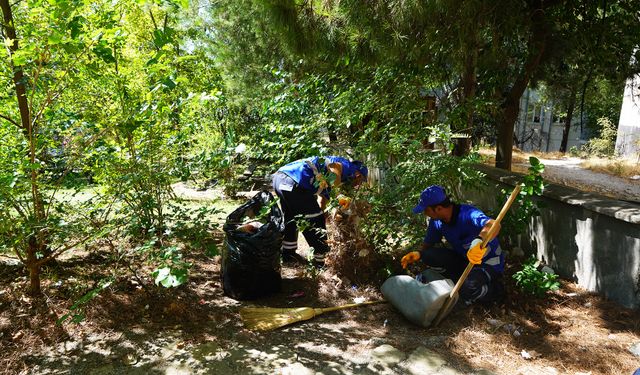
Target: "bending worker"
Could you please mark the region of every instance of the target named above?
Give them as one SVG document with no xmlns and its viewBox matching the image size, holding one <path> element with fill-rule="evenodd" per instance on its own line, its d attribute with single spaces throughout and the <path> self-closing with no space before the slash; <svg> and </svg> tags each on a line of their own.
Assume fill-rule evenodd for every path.
<svg viewBox="0 0 640 375">
<path fill-rule="evenodd" d="M 421 260 L 433 270 L 439 272 L 445 277 L 457 282 L 469 262 L 475 265 L 468 275 L 459 292 L 460 297 L 467 305 L 476 302 L 492 302 L 502 299 L 504 292 L 504 286 L 502 282 L 502 276 L 504 269 L 504 257 L 497 238 L 490 238 L 488 244 L 488 249 L 480 247 L 493 224 L 500 225 L 475 207 L 470 205 L 452 203 L 441 186 L 433 185 L 422 191 L 419 202 L 413 210 L 414 214 L 422 213 L 430 218 L 427 230 L 421 250 L 408 253 L 401 260 L 402 267 L 406 268 L 409 264 Z M 443 236 L 452 248 L 438 247 L 433 246 L 441 241 Z"/>
<path fill-rule="evenodd" d="M 325 157 L 312 157 L 295 161 L 280 168 L 273 178 L 273 187 L 280 200 L 280 204 L 284 214 L 285 224 L 283 247 L 283 261 L 306 263 L 302 257 L 296 253 L 298 233 L 296 218 L 306 219 L 310 225 L 302 231 L 307 242 L 314 250 L 314 264 L 319 267 L 324 266 L 324 258 L 329 249 L 327 242 L 326 228 L 324 211 L 332 187 L 337 187 L 342 183 L 347 183 L 356 186 L 366 180 L 369 171 L 360 161 L 350 161 L 344 158 L 336 156 Z"/>
</svg>

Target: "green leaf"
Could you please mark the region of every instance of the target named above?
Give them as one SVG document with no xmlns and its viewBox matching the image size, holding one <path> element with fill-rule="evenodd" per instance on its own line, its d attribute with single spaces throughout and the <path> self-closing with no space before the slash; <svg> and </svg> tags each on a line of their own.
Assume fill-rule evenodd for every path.
<svg viewBox="0 0 640 375">
<path fill-rule="evenodd" d="M 48 37 L 48 44 L 53 45 L 55 45 L 60 44 L 63 38 L 63 35 L 54 30 L 51 33 Z"/>
<path fill-rule="evenodd" d="M 176 84 L 173 80 L 168 77 L 167 77 L 160 82 L 166 87 L 170 89 L 174 89 L 177 85 Z"/>
<path fill-rule="evenodd" d="M 154 271 L 153 274 L 155 277 L 155 284 L 157 285 L 161 283 L 163 283 L 163 287 L 164 285 L 164 280 L 169 276 L 171 271 L 169 267 L 164 267 Z"/>
<path fill-rule="evenodd" d="M 211 243 L 207 245 L 205 249 L 205 255 L 208 257 L 213 257 L 219 254 L 219 250 L 216 244 L 212 243 Z"/>
<path fill-rule="evenodd" d="M 70 31 L 70 35 L 72 39 L 76 39 L 80 35 L 82 31 L 83 23 L 85 21 L 84 17 L 79 16 L 75 16 L 67 25 L 67 29 Z"/>
<path fill-rule="evenodd" d="M 163 46 L 167 44 L 171 41 L 168 34 L 164 32 L 161 30 L 154 30 L 153 33 L 153 42 L 158 48 L 162 48 Z"/>
<path fill-rule="evenodd" d="M 175 276 L 175 280 L 176 284 L 173 286 L 178 286 L 184 284 L 188 279 L 188 271 L 187 269 L 180 268 L 178 269 L 173 270 L 173 275 Z"/>
<path fill-rule="evenodd" d="M 176 280 L 174 276 L 170 274 L 169 274 L 160 282 L 163 287 L 167 288 L 175 286 Z"/>
<path fill-rule="evenodd" d="M 159 60 L 165 53 L 165 51 L 161 51 L 163 50 L 159 51 L 153 57 L 147 61 L 145 65 L 148 66 L 156 64 Z"/>
<path fill-rule="evenodd" d="M 22 66 L 26 65 L 28 61 L 28 57 L 25 53 L 21 53 L 21 51 L 16 51 L 12 56 L 12 58 L 14 66 Z"/>
<path fill-rule="evenodd" d="M 102 40 L 101 42 L 94 47 L 93 52 L 100 58 L 105 62 L 109 63 L 113 63 L 116 61 L 111 48 L 109 48 L 104 40 Z"/>
<path fill-rule="evenodd" d="M 4 44 L 7 49 L 11 48 L 15 40 L 14 39 L 6 38 L 4 40 Z"/>
</svg>

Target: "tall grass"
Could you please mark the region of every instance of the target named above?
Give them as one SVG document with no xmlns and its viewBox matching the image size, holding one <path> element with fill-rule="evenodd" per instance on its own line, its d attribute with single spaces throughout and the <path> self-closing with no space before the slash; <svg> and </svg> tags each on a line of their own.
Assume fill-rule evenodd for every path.
<svg viewBox="0 0 640 375">
<path fill-rule="evenodd" d="M 587 169 L 594 171 L 608 174 L 621 177 L 628 178 L 635 176 L 640 176 L 640 162 L 625 159 L 615 160 L 607 158 L 599 158 L 594 157 L 587 159 L 580 164 L 581 167 Z"/>
</svg>

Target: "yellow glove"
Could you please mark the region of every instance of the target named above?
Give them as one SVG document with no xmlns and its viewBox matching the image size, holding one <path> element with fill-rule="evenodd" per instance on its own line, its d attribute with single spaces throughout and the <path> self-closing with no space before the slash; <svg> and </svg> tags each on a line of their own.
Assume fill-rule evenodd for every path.
<svg viewBox="0 0 640 375">
<path fill-rule="evenodd" d="M 338 202 L 342 210 L 347 210 L 349 207 L 351 202 L 351 198 L 341 194 L 337 196 Z"/>
<path fill-rule="evenodd" d="M 470 263 L 477 265 L 482 263 L 482 258 L 483 258 L 488 247 L 482 247 L 482 243 L 483 241 L 480 237 L 476 237 L 472 242 L 467 253 L 467 257 Z"/>
<path fill-rule="evenodd" d="M 412 251 L 401 258 L 401 264 L 404 270 L 405 269 L 406 269 L 408 265 L 409 265 L 419 260 L 420 260 L 420 253 L 417 251 Z"/>
</svg>

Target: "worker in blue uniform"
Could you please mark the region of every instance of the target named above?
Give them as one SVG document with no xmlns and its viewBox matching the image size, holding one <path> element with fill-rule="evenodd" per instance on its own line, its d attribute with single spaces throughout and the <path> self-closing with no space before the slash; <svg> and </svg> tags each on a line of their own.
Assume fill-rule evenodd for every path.
<svg viewBox="0 0 640 375">
<path fill-rule="evenodd" d="M 492 225 L 500 225 L 476 207 L 464 204 L 457 204 L 451 201 L 443 187 L 434 184 L 422 191 L 419 201 L 413 210 L 415 214 L 422 213 L 430 218 L 425 237 L 420 250 L 408 253 L 401 260 L 401 264 L 404 269 L 410 264 L 420 260 L 431 269 L 456 282 L 461 276 L 469 262 L 475 265 L 460 288 L 459 296 L 467 305 L 476 302 L 492 302 L 501 299 L 504 293 L 504 287 L 502 278 L 505 258 L 496 235 L 499 231 L 499 226 L 492 238 L 488 238 L 487 248 L 481 246 Z M 449 246 L 436 246 L 444 238 Z"/>
<path fill-rule="evenodd" d="M 325 217 L 324 213 L 331 189 L 346 183 L 356 186 L 365 181 L 368 175 L 368 169 L 359 161 L 350 161 L 345 158 L 337 156 L 326 156 L 324 157 L 312 157 L 295 161 L 281 167 L 273 177 L 273 187 L 279 199 L 285 220 L 285 226 L 283 244 L 283 261 L 305 262 L 303 257 L 296 253 L 297 247 L 298 230 L 296 220 L 303 219 L 307 221 L 303 234 L 309 246 L 313 248 L 313 261 L 315 265 L 320 267 L 324 266 L 324 260 L 329 248 L 327 241 Z"/>
</svg>

